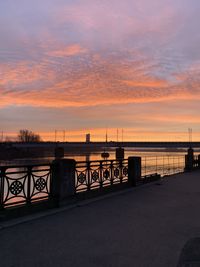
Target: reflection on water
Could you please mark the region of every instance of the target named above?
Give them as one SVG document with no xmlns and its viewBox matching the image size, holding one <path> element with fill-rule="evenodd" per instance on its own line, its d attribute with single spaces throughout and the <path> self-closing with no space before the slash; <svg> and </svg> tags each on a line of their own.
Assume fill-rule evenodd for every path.
<svg viewBox="0 0 200 267">
<path fill-rule="evenodd" d="M 126 148 L 125 151 L 125 158 L 127 158 L 131 156 L 138 156 L 143 158 L 146 157 L 154 157 L 173 156 L 183 156 L 187 153 L 183 151 L 178 152 L 162 151 L 155 150 L 145 151 L 136 151 L 132 148 Z M 0 161 L 0 166 L 15 165 L 33 164 L 48 163 L 52 162 L 54 159 L 54 157 L 48 157 L 44 158 L 39 158 L 19 159 L 8 161 Z M 103 151 L 99 152 L 81 152 L 80 154 L 76 152 L 77 153 L 65 153 L 65 158 L 75 159 L 77 161 L 87 161 L 102 160 L 101 154 Z M 111 159 L 115 159 L 115 149 L 110 148 L 106 151 L 108 151 L 110 155 L 109 157 L 110 161 Z"/>
<path fill-rule="evenodd" d="M 136 151 L 132 148 L 125 148 L 125 159 L 132 156 L 138 156 L 142 158 L 142 175 L 147 175 L 153 173 L 158 173 L 162 175 L 162 176 L 179 172 L 182 172 L 184 169 L 184 155 L 187 153 L 183 151 L 178 152 L 164 151 L 155 150 L 151 149 L 150 151 L 146 150 L 140 151 Z M 77 161 L 90 161 L 103 160 L 101 156 L 102 151 L 98 152 L 88 152 L 77 154 L 79 153 L 65 153 L 65 158 L 75 159 Z M 31 164 L 29 165 L 40 164 L 46 164 L 51 163 L 54 159 L 52 156 L 47 158 L 33 159 L 21 159 L 10 161 L 5 162 L 2 161 L 0 165 L 8 165 L 6 166 L 15 165 L 26 165 Z M 110 153 L 109 160 L 115 160 L 115 148 L 109 148 L 107 151 Z M 14 170 L 18 172 L 18 169 Z"/>
<path fill-rule="evenodd" d="M 154 157 L 173 156 L 179 156 L 184 155 L 187 153 L 183 151 L 179 152 L 160 151 L 156 150 L 146 151 L 136 151 L 132 148 L 126 148 L 125 151 L 125 158 L 132 157 L 130 156 L 149 157 Z M 78 155 L 79 154 L 74 155 L 74 154 L 67 153 L 65 154 L 65 158 L 72 158 L 76 160 L 77 161 L 85 161 L 102 160 L 101 154 L 103 151 L 101 152 L 95 152 Z M 109 149 L 108 151 L 110 155 L 109 159 L 115 159 L 115 149 Z"/>
</svg>

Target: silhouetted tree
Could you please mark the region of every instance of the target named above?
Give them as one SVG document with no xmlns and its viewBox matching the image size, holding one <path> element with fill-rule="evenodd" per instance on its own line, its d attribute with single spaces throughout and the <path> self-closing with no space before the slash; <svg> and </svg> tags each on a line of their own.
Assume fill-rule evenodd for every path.
<svg viewBox="0 0 200 267">
<path fill-rule="evenodd" d="M 36 134 L 33 132 L 26 129 L 22 129 L 21 131 L 20 129 L 18 136 L 18 140 L 21 142 L 38 142 L 42 141 L 40 135 Z"/>
</svg>

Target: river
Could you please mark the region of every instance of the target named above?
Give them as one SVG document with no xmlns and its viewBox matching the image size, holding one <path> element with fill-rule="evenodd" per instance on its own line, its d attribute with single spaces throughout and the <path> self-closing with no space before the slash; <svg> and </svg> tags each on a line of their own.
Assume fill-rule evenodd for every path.
<svg viewBox="0 0 200 267">
<path fill-rule="evenodd" d="M 174 150 L 176 151 L 169 150 L 152 148 L 150 149 L 140 149 L 135 150 L 134 148 L 126 148 L 125 151 L 125 158 L 127 158 L 133 156 L 138 156 L 143 158 L 156 157 L 172 157 L 183 156 L 186 154 L 186 150 Z M 0 162 L 0 166 L 15 165 L 32 164 L 49 163 L 53 161 L 55 157 L 41 157 L 43 158 L 37 157 L 39 158 L 27 158 L 8 160 L 10 161 L 2 160 Z M 77 161 L 87 161 L 102 160 L 101 153 L 104 151 L 98 152 L 80 152 L 80 154 L 77 150 L 77 152 L 65 152 L 65 158 L 75 159 Z M 109 152 L 109 160 L 115 159 L 115 148 L 110 148 L 105 150 L 107 151 L 105 152 Z M 199 152 L 195 152 L 196 155 Z"/>
</svg>

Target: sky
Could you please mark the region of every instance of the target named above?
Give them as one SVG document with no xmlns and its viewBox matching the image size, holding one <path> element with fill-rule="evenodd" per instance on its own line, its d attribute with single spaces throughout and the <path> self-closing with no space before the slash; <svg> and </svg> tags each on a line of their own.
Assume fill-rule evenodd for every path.
<svg viewBox="0 0 200 267">
<path fill-rule="evenodd" d="M 91 132 L 91 140 L 105 140 L 105 132 L 108 131 L 108 139 L 116 141 L 118 128 L 119 139 L 124 128 L 124 140 L 154 141 L 158 140 L 177 141 L 188 141 L 188 128 L 193 128 L 193 140 L 200 140 L 200 31 L 199 0 L 57 0 L 0 0 L 0 131 L 4 131 L 4 138 L 14 138 L 20 129 L 28 129 L 40 134 L 44 140 L 54 140 L 54 132 L 57 128 L 57 138 L 62 140 L 64 129 L 66 133 L 66 140 L 85 140 L 85 134 Z"/>
</svg>

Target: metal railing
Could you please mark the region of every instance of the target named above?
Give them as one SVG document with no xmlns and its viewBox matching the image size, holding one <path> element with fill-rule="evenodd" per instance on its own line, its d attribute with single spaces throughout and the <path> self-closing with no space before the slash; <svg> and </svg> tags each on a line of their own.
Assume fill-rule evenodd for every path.
<svg viewBox="0 0 200 267">
<path fill-rule="evenodd" d="M 200 155 L 195 155 L 194 157 L 193 164 L 193 168 L 198 168 L 200 165 Z"/>
<path fill-rule="evenodd" d="M 142 177 L 156 173 L 160 175 L 161 177 L 169 175 L 171 175 L 184 172 L 185 164 L 185 156 L 183 155 L 177 156 L 164 156 L 146 157 L 142 157 Z"/>
<path fill-rule="evenodd" d="M 47 164 L 48 165 L 39 165 L 29 166 L 31 165 L 23 166 L 8 166 L 0 167 L 0 209 L 8 207 L 22 205 L 26 204 L 28 205 L 34 202 L 46 199 L 49 197 L 51 188 L 50 189 L 52 177 L 52 169 L 51 165 Z"/>
<path fill-rule="evenodd" d="M 68 192 L 87 192 L 91 190 L 103 188 L 112 187 L 113 185 L 131 183 L 132 179 L 136 179 L 134 186 L 148 182 L 154 181 L 164 176 L 184 172 L 185 164 L 185 155 L 179 156 L 148 157 L 142 157 L 141 170 L 139 165 L 137 176 L 141 178 L 132 177 L 135 175 L 130 173 L 132 166 L 129 173 L 128 159 L 120 160 L 111 160 L 89 161 L 76 162 L 72 169 L 65 168 L 65 165 L 44 164 L 36 165 L 14 166 L 4 166 L 0 167 L 0 210 L 9 207 L 23 205 L 29 205 L 36 202 L 49 199 L 50 196 L 56 199 L 57 197 L 63 189 L 62 183 L 66 183 L 64 173 L 68 172 L 68 179 L 72 179 L 68 186 L 72 188 Z M 194 157 L 194 166 L 200 166 L 198 157 Z"/>
<path fill-rule="evenodd" d="M 128 181 L 128 159 L 124 159 L 126 160 L 107 160 L 97 161 L 81 162 L 77 162 L 76 165 L 75 174 L 76 192 L 87 191 L 94 189 L 110 186 L 114 184 L 116 184 L 123 183 Z"/>
</svg>

